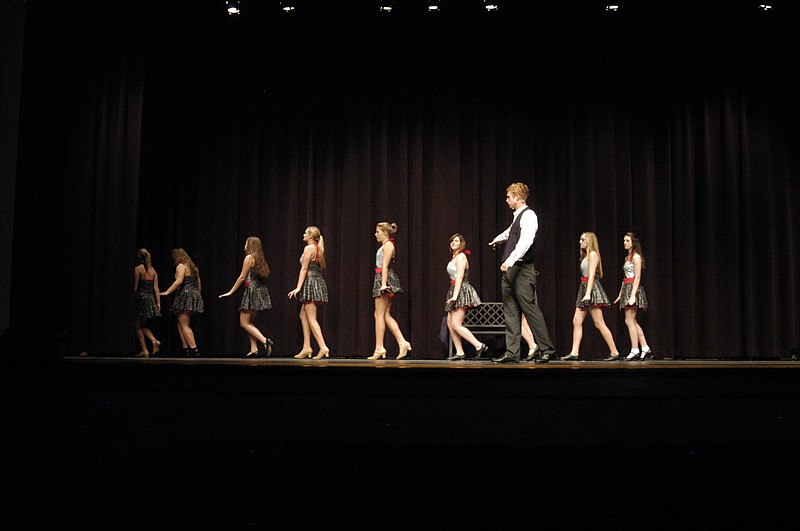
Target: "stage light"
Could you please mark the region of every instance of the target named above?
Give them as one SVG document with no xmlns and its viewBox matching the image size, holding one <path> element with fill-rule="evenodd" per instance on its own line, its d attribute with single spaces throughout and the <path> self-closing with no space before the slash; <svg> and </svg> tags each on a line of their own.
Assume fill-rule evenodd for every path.
<svg viewBox="0 0 800 531">
<path fill-rule="evenodd" d="M 393 8 L 392 3 L 392 2 L 387 1 L 383 0 L 379 2 L 379 9 L 381 12 L 385 12 L 387 13 L 391 12 Z"/>
<path fill-rule="evenodd" d="M 761 10 L 766 11 L 772 10 L 772 5 L 762 4 L 759 6 Z"/>
<path fill-rule="evenodd" d="M 280 2 L 280 6 L 282 11 L 286 13 L 294 12 L 296 8 L 295 3 L 296 2 L 291 1 L 288 1 L 284 2 Z"/>
<path fill-rule="evenodd" d="M 241 13 L 240 4 L 239 0 L 226 0 L 227 12 L 230 15 L 238 15 Z"/>
<path fill-rule="evenodd" d="M 606 11 L 618 11 L 619 7 L 619 5 L 613 4 L 608 4 L 610 5 L 606 5 Z"/>
<path fill-rule="evenodd" d="M 431 12 L 436 12 L 440 11 L 440 2 L 436 0 L 429 0 L 428 5 L 428 11 Z"/>
<path fill-rule="evenodd" d="M 489 0 L 484 0 L 485 8 L 486 11 L 498 11 L 500 7 L 498 2 Z"/>
</svg>

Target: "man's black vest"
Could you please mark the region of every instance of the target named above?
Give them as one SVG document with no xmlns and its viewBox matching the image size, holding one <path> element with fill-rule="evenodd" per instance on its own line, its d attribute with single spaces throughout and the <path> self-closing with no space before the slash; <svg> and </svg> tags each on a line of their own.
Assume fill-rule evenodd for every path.
<svg viewBox="0 0 800 531">
<path fill-rule="evenodd" d="M 506 243 L 504 253 L 501 261 L 505 262 L 508 258 L 516 246 L 519 240 L 521 232 L 520 225 L 523 213 L 530 208 L 526 206 L 517 216 L 511 227 L 508 239 Z M 522 257 L 518 261 L 517 263 L 533 263 L 535 251 L 535 240 Z"/>
</svg>

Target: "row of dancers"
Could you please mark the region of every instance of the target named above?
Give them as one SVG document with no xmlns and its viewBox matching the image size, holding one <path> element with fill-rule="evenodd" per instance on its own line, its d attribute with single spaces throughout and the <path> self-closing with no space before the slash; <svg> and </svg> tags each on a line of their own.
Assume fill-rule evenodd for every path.
<svg viewBox="0 0 800 531">
<path fill-rule="evenodd" d="M 624 277 L 617 297 L 612 303 L 602 286 L 603 268 L 597 236 L 592 232 L 583 232 L 579 238 L 581 276 L 573 319 L 573 339 L 570 353 L 558 359 L 565 361 L 579 360 L 584 321 L 588 314 L 610 349 L 605 361 L 646 359 L 654 355 L 636 318 L 638 310 L 647 310 L 648 302 L 641 280 L 645 262 L 638 238 L 631 232 L 624 234 L 623 245 L 627 253 L 623 267 Z M 164 291 L 159 289 L 157 274 L 147 249 L 139 249 L 134 283 L 135 299 L 135 331 L 140 350 L 136 357 L 150 357 L 146 339 L 152 343 L 152 355 L 158 355 L 161 344 L 147 325 L 148 320 L 161 316 L 161 297 L 176 293 L 170 309 L 177 316 L 177 327 L 184 357 L 198 357 L 199 352 L 191 324 L 191 315 L 204 312 L 199 269 L 184 249 L 176 248 L 171 254 L 175 269 L 174 282 Z M 318 306 L 328 302 L 328 290 L 323 275 L 325 260 L 324 239 L 318 227 L 309 225 L 303 233 L 304 247 L 296 286 L 286 296 L 301 303 L 299 317 L 303 334 L 303 348 L 293 357 L 319 359 L 330 357 L 330 352 L 317 316 Z M 385 359 L 387 353 L 384 343 L 387 328 L 400 347 L 396 359 L 404 359 L 412 349 L 391 312 L 394 297 L 404 292 L 395 269 L 396 249 L 393 236 L 398 229 L 395 223 L 381 222 L 376 225 L 375 237 L 380 246 L 376 253 L 372 295 L 374 301 L 375 349 L 369 360 Z M 239 308 L 240 326 L 248 335 L 250 349 L 243 357 L 252 358 L 272 355 L 274 341 L 263 334 L 254 323 L 258 312 L 272 308 L 272 302 L 265 282 L 270 272 L 259 237 L 252 236 L 246 239 L 241 271 L 232 287 L 218 298 L 230 297 L 245 285 Z M 469 252 L 464 235 L 454 234 L 449 238 L 450 259 L 445 268 L 451 280 L 444 307 L 448 328 L 455 350 L 447 359 L 453 361 L 465 360 L 464 343 L 469 343 L 475 348 L 477 360 L 489 349 L 463 323 L 468 311 L 480 305 L 481 299 L 469 280 Z M 618 303 L 624 313 L 631 344 L 630 353 L 623 358 L 619 353 L 612 334 L 604 320 L 602 309 Z M 521 334 L 529 348 L 527 361 L 534 361 L 539 349 L 533 332 L 523 313 L 521 320 Z M 312 336 L 319 347 L 315 356 L 312 347 Z"/>
<path fill-rule="evenodd" d="M 506 190 L 506 204 L 515 212 L 512 224 L 489 243 L 493 250 L 499 243 L 505 246 L 500 270 L 503 274 L 503 313 L 506 325 L 506 353 L 491 360 L 500 363 L 520 362 L 520 338 L 524 338 L 530 347 L 525 361 L 548 362 L 556 355 L 536 295 L 536 270 L 534 266 L 534 241 L 539 227 L 537 214 L 526 205 L 530 189 L 523 183 L 512 183 Z M 140 348 L 138 356 L 149 357 L 145 337 L 151 340 L 154 355 L 159 352 L 161 344 L 145 325 L 147 319 L 160 316 L 161 297 L 177 292 L 170 310 L 175 313 L 184 356 L 197 357 L 199 353 L 191 325 L 191 315 L 203 312 L 200 272 L 184 249 L 172 250 L 175 278 L 167 290 L 159 291 L 157 274 L 145 249 L 139 249 L 139 264 L 135 267 L 136 332 Z M 300 321 L 303 333 L 303 347 L 294 357 L 320 359 L 330 357 L 330 351 L 317 318 L 318 305 L 328 303 L 328 289 L 322 272 L 325 268 L 325 243 L 318 227 L 308 226 L 303 234 L 304 247 L 296 287 L 286 295 L 301 302 Z M 603 277 L 603 265 L 597 236 L 592 232 L 583 232 L 579 239 L 581 275 L 573 318 L 572 348 L 562 361 L 579 361 L 584 322 L 588 313 L 609 348 L 608 362 L 622 359 L 601 310 L 612 304 L 599 280 Z M 379 245 L 376 255 L 372 294 L 375 306 L 375 350 L 367 359 L 375 360 L 387 357 L 384 339 L 387 328 L 397 341 L 399 350 L 396 359 L 404 359 L 412 348 L 391 313 L 393 299 L 404 292 L 394 267 L 396 252 L 393 235 L 397 232 L 397 223 L 381 222 L 375 226 L 375 238 Z M 271 356 L 274 343 L 253 324 L 257 313 L 273 306 L 265 281 L 270 272 L 259 238 L 251 235 L 245 243 L 241 272 L 231 288 L 218 297 L 231 297 L 244 283 L 245 289 L 239 308 L 239 323 L 248 335 L 251 349 L 243 357 Z M 469 251 L 463 234 L 453 234 L 449 241 L 451 257 L 446 269 L 451 281 L 444 307 L 455 352 L 447 358 L 453 361 L 466 359 L 464 341 L 474 345 L 477 360 L 489 349 L 463 323 L 467 311 L 480 305 L 481 299 L 469 280 Z M 627 253 L 623 266 L 623 280 L 615 301 L 624 313 L 632 349 L 624 360 L 641 360 L 654 357 L 636 317 L 638 310 L 647 310 L 648 302 L 641 281 L 645 263 L 639 240 L 632 231 L 623 236 L 623 246 Z M 315 356 L 311 345 L 312 335 L 319 348 Z"/>
<path fill-rule="evenodd" d="M 171 254 L 175 272 L 173 283 L 163 291 L 159 289 L 158 277 L 149 252 L 143 248 L 137 251 L 138 263 L 134 270 L 135 314 L 135 332 L 140 351 L 134 356 L 147 357 L 160 354 L 161 343 L 148 325 L 148 321 L 161 316 L 161 297 L 177 292 L 170 309 L 176 316 L 183 357 L 196 357 L 200 355 L 191 325 L 191 315 L 204 312 L 199 269 L 184 249 L 176 247 Z M 300 260 L 300 268 L 296 287 L 287 294 L 288 299 L 297 299 L 301 304 L 299 316 L 303 334 L 303 347 L 294 357 L 320 359 L 330 357 L 330 351 L 317 317 L 318 306 L 328 302 L 328 290 L 323 275 L 325 264 L 324 239 L 318 227 L 309 225 L 303 233 L 304 248 Z M 245 288 L 239 307 L 240 326 L 248 335 L 251 349 L 242 357 L 253 358 L 272 355 L 274 341 L 263 334 L 254 324 L 258 312 L 272 308 L 272 301 L 266 285 L 269 269 L 260 239 L 252 235 L 246 240 L 244 248 L 245 255 L 240 274 L 229 291 L 218 296 L 222 298 L 232 296 L 243 284 Z M 394 268 L 395 248 L 392 236 L 397 230 L 397 224 L 380 221 L 376 226 L 375 237 L 380 246 L 376 254 L 375 273 L 372 292 L 375 306 L 375 350 L 368 359 L 386 358 L 384 339 L 387 328 L 396 340 L 399 348 L 397 359 L 404 359 L 412 349 L 391 313 L 393 298 L 404 292 Z M 313 356 L 312 335 L 319 350 Z M 147 340 L 151 341 L 152 351 L 147 349 Z"/>
</svg>

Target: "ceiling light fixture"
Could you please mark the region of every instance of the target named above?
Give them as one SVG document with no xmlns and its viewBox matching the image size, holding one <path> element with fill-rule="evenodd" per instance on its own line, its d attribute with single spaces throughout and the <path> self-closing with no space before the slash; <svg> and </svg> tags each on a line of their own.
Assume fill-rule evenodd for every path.
<svg viewBox="0 0 800 531">
<path fill-rule="evenodd" d="M 228 15 L 240 15 L 241 11 L 239 3 L 239 0 L 226 0 L 227 11 Z"/>
</svg>

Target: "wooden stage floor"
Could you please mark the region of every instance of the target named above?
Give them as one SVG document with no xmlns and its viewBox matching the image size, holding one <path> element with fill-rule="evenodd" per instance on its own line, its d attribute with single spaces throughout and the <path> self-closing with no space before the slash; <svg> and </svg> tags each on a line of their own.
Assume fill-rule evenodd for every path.
<svg viewBox="0 0 800 531">
<path fill-rule="evenodd" d="M 89 528 L 140 529 L 155 523 L 180 528 L 299 527 L 324 514 L 335 528 L 369 522 L 389 528 L 440 522 L 451 527 L 489 516 L 494 527 L 510 527 L 526 517 L 527 525 L 556 518 L 561 527 L 580 523 L 581 517 L 638 528 L 720 528 L 739 524 L 746 514 L 772 518 L 796 504 L 800 486 L 800 361 L 662 360 L 639 362 L 566 362 L 503 364 L 469 361 L 259 358 L 171 358 L 69 357 L 45 365 L 7 364 L 3 373 L 4 451 L 8 495 L 7 516 L 26 519 L 27 527 L 52 526 L 68 518 Z"/>
</svg>

